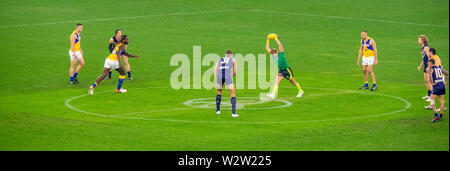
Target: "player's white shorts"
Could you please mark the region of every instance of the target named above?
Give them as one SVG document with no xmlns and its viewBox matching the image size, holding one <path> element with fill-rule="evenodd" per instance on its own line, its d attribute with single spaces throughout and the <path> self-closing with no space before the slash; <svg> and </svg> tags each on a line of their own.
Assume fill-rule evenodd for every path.
<svg viewBox="0 0 450 171">
<path fill-rule="evenodd" d="M 225 85 L 216 83 L 215 86 L 216 89 L 222 89 L 225 87 L 223 86 Z M 234 88 L 234 84 L 227 84 L 224 86 L 228 89 L 233 89 Z"/>
<path fill-rule="evenodd" d="M 75 53 L 77 57 L 77 59 L 74 58 L 74 52 L 73 51 L 69 51 L 70 60 L 73 61 L 79 60 L 84 58 L 82 57 L 84 56 L 82 56 L 80 51 L 75 51 Z"/>
<path fill-rule="evenodd" d="M 119 62 L 117 61 L 111 60 L 107 58 L 105 61 L 104 67 L 107 68 L 112 69 L 110 68 L 114 69 L 118 69 L 119 67 Z"/>
<path fill-rule="evenodd" d="M 363 55 L 362 61 L 362 65 L 373 65 L 374 63 L 374 56 L 368 57 L 364 57 Z"/>
</svg>

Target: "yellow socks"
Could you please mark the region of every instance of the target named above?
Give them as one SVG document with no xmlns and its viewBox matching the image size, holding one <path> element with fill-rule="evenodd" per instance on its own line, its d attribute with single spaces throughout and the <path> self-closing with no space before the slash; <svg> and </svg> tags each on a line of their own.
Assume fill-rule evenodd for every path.
<svg viewBox="0 0 450 171">
<path fill-rule="evenodd" d="M 298 88 L 298 92 L 302 92 L 302 90 L 299 83 L 297 81 L 296 87 Z"/>
</svg>

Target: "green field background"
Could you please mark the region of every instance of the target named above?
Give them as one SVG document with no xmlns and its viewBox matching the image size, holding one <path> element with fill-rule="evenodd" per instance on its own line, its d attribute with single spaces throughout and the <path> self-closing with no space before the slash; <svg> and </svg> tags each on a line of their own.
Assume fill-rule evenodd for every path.
<svg viewBox="0 0 450 171">
<path fill-rule="evenodd" d="M 232 1 L 228 0 L 189 1 L 177 0 L 153 1 L 45 1 L 1 0 L 0 15 L 0 54 L 3 60 L 0 69 L 0 150 L 444 150 L 449 151 L 449 127 L 446 110 L 444 121 L 432 124 L 433 113 L 423 108 L 427 103 L 420 98 L 426 94 L 422 72 L 416 71 L 421 59 L 417 38 L 421 33 L 426 35 L 442 60 L 444 69 L 449 70 L 449 0 L 379 0 L 369 2 L 354 0 L 269 0 Z M 197 45 L 202 46 L 202 55 L 213 53 L 222 54 L 228 49 L 241 54 L 266 54 L 264 44 L 268 33 L 277 33 L 285 48 L 288 61 L 297 79 L 305 89 L 305 97 L 301 99 L 289 99 L 294 104 L 288 108 L 255 111 L 249 110 L 238 111 L 241 117 L 233 120 L 229 110 L 224 110 L 222 116 L 216 116 L 213 109 L 196 109 L 138 114 L 134 117 L 159 119 L 163 120 L 149 120 L 103 117 L 89 115 L 67 108 L 64 104 L 67 99 L 87 93 L 89 85 L 100 75 L 104 61 L 108 54 L 108 41 L 118 27 L 130 38 L 129 52 L 140 54 L 140 59 L 130 59 L 134 81 L 125 80 L 124 87 L 130 91 L 124 95 L 112 93 L 117 83 L 117 72 L 112 80 L 102 82 L 96 90 L 100 94 L 75 99 L 70 104 L 86 111 L 105 114 L 139 112 L 184 108 L 183 102 L 191 99 L 215 97 L 215 90 L 175 90 L 170 88 L 170 75 L 176 68 L 169 65 L 171 57 L 181 52 L 192 58 L 192 46 Z M 336 90 L 357 90 L 363 84 L 361 67 L 356 66 L 361 30 L 366 30 L 377 43 L 379 62 L 374 68 L 379 89 L 375 93 L 395 96 L 407 100 L 412 106 L 405 111 L 383 116 L 360 119 L 342 119 L 395 111 L 403 108 L 405 104 L 400 101 L 382 96 L 356 93 L 326 96 Z M 84 26 L 81 43 L 86 65 L 79 74 L 80 85 L 69 85 L 69 37 L 78 21 Z M 283 80 L 279 94 L 280 99 L 295 96 L 296 89 Z M 262 90 L 237 90 L 238 103 L 241 97 L 257 97 Z M 163 119 L 187 120 L 199 122 L 168 122 Z M 279 122 L 296 121 L 292 123 L 276 123 L 256 124 L 251 122 Z M 229 103 L 228 93 L 224 93 L 223 103 Z M 240 124 L 226 122 L 245 122 L 249 124 Z"/>
</svg>

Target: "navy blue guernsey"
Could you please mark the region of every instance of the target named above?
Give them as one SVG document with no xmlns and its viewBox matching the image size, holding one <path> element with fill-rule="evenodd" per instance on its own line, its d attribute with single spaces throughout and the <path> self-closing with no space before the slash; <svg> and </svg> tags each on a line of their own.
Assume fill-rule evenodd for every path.
<svg viewBox="0 0 450 171">
<path fill-rule="evenodd" d="M 443 72 L 441 68 L 442 67 L 436 66 L 432 66 L 432 72 L 431 70 L 432 74 L 432 77 L 434 85 L 432 86 L 444 86 Z"/>
<path fill-rule="evenodd" d="M 116 36 L 113 36 L 112 38 L 114 42 L 114 43 L 109 45 L 109 50 L 111 54 L 112 52 L 117 44 L 118 44 L 119 41 L 116 39 Z"/>
<path fill-rule="evenodd" d="M 424 68 L 424 72 L 426 72 L 426 68 L 428 67 L 428 57 L 425 51 L 424 50 L 425 47 L 429 47 L 428 44 L 423 44 L 425 45 L 421 48 L 421 52 L 423 61 Z"/>
</svg>

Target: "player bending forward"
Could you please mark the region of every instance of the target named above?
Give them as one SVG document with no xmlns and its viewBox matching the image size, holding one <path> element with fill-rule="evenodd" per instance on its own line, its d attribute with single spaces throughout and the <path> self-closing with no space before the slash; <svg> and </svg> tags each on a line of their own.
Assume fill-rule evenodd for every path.
<svg viewBox="0 0 450 171">
<path fill-rule="evenodd" d="M 443 75 L 443 71 L 440 66 L 436 63 L 434 59 L 429 59 L 428 61 L 428 65 L 432 67 L 427 68 L 429 69 L 428 73 L 430 73 L 430 79 L 432 82 L 433 88 L 432 92 L 430 96 L 430 104 L 432 108 L 435 115 L 433 120 L 431 121 L 434 122 L 438 120 L 442 121 L 445 101 L 444 103 L 445 97 L 444 99 L 445 92 L 445 88 Z M 439 97 L 440 109 L 440 117 L 437 113 L 437 110 L 435 105 L 435 101 L 437 97 Z"/>
<path fill-rule="evenodd" d="M 298 93 L 296 97 L 302 97 L 302 96 L 304 92 L 301 88 L 299 83 L 295 80 L 292 70 L 289 66 L 287 62 L 283 46 L 282 45 L 276 34 L 270 34 L 267 39 L 266 44 L 266 49 L 268 53 L 270 53 L 273 58 L 277 61 L 279 72 L 274 86 L 272 92 L 267 95 L 272 99 L 275 99 L 279 84 L 283 78 L 284 78 L 290 81 L 293 85 L 297 87 L 298 91 Z M 276 48 L 270 49 L 269 45 L 270 41 L 271 38 L 275 39 L 278 45 L 278 51 Z"/>
<path fill-rule="evenodd" d="M 119 72 L 120 76 L 119 77 L 118 85 L 116 91 L 118 93 L 125 93 L 127 89 L 121 89 L 122 85 L 125 78 L 125 71 L 122 65 L 120 58 L 123 56 L 138 58 L 138 55 L 132 55 L 128 54 L 125 50 L 125 44 L 126 46 L 129 42 L 127 35 L 122 35 L 121 39 L 117 45 L 105 61 L 104 68 L 104 69 L 101 76 L 99 76 L 90 88 L 88 94 L 92 95 L 95 87 L 104 79 L 105 79 L 111 69 L 114 69 Z"/>
<path fill-rule="evenodd" d="M 214 71 L 214 77 L 216 81 L 216 85 L 215 86 L 217 90 L 216 103 L 216 114 L 220 115 L 220 106 L 222 94 L 223 85 L 225 84 L 227 89 L 229 90 L 231 98 L 232 112 L 232 117 L 235 118 L 240 116 L 236 113 L 236 104 L 235 87 L 233 82 L 233 78 L 236 74 L 236 62 L 232 57 L 233 55 L 231 50 L 228 50 L 226 53 L 225 57 L 224 57 L 219 60 L 215 66 Z"/>
</svg>

